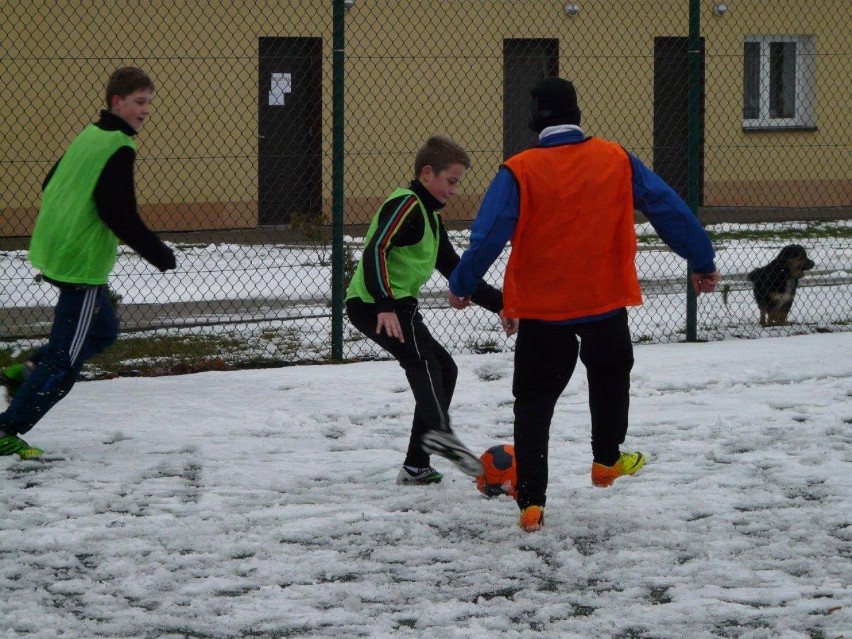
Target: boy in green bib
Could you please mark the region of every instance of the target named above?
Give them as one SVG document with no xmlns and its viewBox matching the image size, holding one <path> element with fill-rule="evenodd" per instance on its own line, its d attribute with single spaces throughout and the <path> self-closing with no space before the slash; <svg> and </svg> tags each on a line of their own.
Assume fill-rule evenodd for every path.
<svg viewBox="0 0 852 639">
<path fill-rule="evenodd" d="M 442 136 L 434 136 L 427 141 L 417 154 L 414 167 L 415 177 L 407 188 L 397 188 L 383 204 L 369 226 L 362 255 L 347 292 L 346 309 L 351 323 L 395 358 L 404 370 L 415 399 L 414 417 L 407 454 L 397 477 L 397 484 L 428 484 L 440 482 L 443 475 L 430 466 L 430 453 L 445 457 L 471 476 L 481 472 L 480 460 L 459 441 L 452 431 L 448 412 L 458 373 L 456 365 L 449 353 L 429 332 L 418 309 L 419 291 L 437 269 L 446 279 L 461 260 L 452 245 L 438 212 L 454 194 L 471 163 L 468 154 L 456 143 Z M 502 292 L 480 280 L 471 301 L 499 314 L 503 306 Z"/>
<path fill-rule="evenodd" d="M 15 363 L 0 372 L 0 383 L 6 386 L 11 402 L 0 416 L 0 456 L 16 454 L 23 459 L 37 458 L 44 452 L 21 439 L 72 388 L 85 361 L 109 347 L 117 338 L 119 327 L 117 315 L 108 293 L 108 279 L 115 263 L 118 245 L 122 241 L 160 271 L 175 269 L 175 255 L 141 220 L 136 203 L 134 177 L 136 146 L 133 138 L 150 116 L 154 85 L 148 74 L 132 66 L 114 71 L 105 89 L 108 110 L 101 111 L 99 121 L 89 125 L 76 137 L 44 181 L 42 202 L 30 243 L 29 259 L 46 280 L 57 288 L 59 295 L 48 343 L 41 347 L 24 362 Z"/>
</svg>

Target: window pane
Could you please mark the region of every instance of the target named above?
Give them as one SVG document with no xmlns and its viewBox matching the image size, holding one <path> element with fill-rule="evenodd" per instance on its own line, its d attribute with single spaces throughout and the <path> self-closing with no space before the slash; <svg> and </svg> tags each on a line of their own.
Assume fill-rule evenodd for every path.
<svg viewBox="0 0 852 639">
<path fill-rule="evenodd" d="M 795 72 L 796 42 L 770 42 L 770 118 L 795 118 Z"/>
<path fill-rule="evenodd" d="M 759 116 L 759 102 L 760 92 L 759 83 L 760 61 L 760 43 L 756 42 L 745 42 L 744 49 L 744 77 L 743 100 L 743 119 L 757 119 Z"/>
</svg>

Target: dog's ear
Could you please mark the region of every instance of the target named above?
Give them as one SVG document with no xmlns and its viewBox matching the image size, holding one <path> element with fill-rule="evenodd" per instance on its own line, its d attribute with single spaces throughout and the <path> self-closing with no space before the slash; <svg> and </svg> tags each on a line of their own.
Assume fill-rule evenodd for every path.
<svg viewBox="0 0 852 639">
<path fill-rule="evenodd" d="M 806 249 L 802 245 L 796 244 L 791 244 L 784 247 L 779 254 L 779 259 L 786 263 L 793 259 L 807 259 Z"/>
</svg>

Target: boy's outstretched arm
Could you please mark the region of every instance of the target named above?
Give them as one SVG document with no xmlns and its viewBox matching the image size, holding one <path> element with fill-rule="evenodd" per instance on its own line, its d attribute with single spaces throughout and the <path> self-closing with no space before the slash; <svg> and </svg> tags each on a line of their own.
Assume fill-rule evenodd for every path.
<svg viewBox="0 0 852 639">
<path fill-rule="evenodd" d="M 145 224 L 139 215 L 135 194 L 133 171 L 135 152 L 129 147 L 121 147 L 107 162 L 97 182 L 94 193 L 96 208 L 101 219 L 120 240 L 161 271 L 171 270 L 177 266 L 173 251 L 160 240 Z"/>
<path fill-rule="evenodd" d="M 710 239 L 698 220 L 680 196 L 661 178 L 632 154 L 628 152 L 633 171 L 633 190 L 634 206 L 642 211 L 663 241 L 676 253 L 687 261 L 696 274 L 707 276 L 715 273 L 715 277 L 707 277 L 699 278 L 702 283 L 698 292 L 711 292 L 720 279 L 714 262 L 715 252 Z"/>
<path fill-rule="evenodd" d="M 450 293 L 450 304 L 455 308 L 464 308 L 472 302 L 498 314 L 503 309 L 503 299 L 502 292 L 481 279 L 476 282 L 476 287 L 471 297 L 465 299 L 464 306 L 454 306 L 452 299 L 454 294 Z M 446 229 L 441 221 L 439 232 L 439 249 L 435 267 L 447 280 L 461 261 L 448 236 Z"/>
<path fill-rule="evenodd" d="M 462 303 L 476 291 L 476 286 L 502 251 L 514 232 L 519 212 L 519 198 L 517 184 L 514 177 L 506 167 L 501 167 L 487 190 L 471 228 L 470 247 L 463 252 L 460 262 L 449 277 L 449 285 L 451 294 Z"/>
</svg>

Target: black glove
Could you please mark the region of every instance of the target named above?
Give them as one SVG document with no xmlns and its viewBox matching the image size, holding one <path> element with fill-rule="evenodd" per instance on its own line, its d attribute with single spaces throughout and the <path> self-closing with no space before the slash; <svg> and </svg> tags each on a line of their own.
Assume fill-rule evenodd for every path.
<svg viewBox="0 0 852 639">
<path fill-rule="evenodd" d="M 176 259 L 173 251 L 169 248 L 164 246 L 164 252 L 158 256 L 156 261 L 154 262 L 154 266 L 161 272 L 176 269 Z"/>
</svg>

